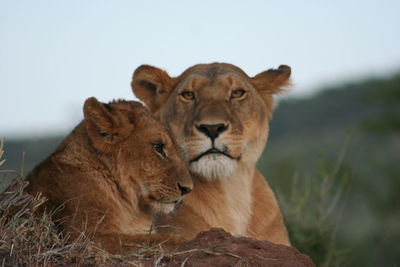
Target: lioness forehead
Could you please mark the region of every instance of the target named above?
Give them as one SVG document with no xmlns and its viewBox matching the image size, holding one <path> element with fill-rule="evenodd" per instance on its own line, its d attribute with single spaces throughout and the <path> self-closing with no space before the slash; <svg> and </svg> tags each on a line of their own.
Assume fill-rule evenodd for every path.
<svg viewBox="0 0 400 267">
<path fill-rule="evenodd" d="M 241 87 L 249 85 L 248 81 L 241 75 L 231 72 L 226 72 L 211 77 L 209 76 L 204 76 L 197 73 L 193 73 L 185 77 L 176 87 L 179 91 L 187 89 L 195 90 L 199 88 L 210 87 L 218 87 L 219 89 L 233 87 Z"/>
<path fill-rule="evenodd" d="M 236 74 L 245 78 L 248 78 L 248 75 L 242 70 L 238 67 L 231 64 L 225 63 L 213 63 L 209 64 L 198 64 L 191 67 L 186 70 L 182 73 L 180 77 L 183 79 L 193 74 L 195 74 L 203 76 L 211 80 L 215 79 L 219 76 L 223 75 L 224 74 L 232 73 Z"/>
</svg>

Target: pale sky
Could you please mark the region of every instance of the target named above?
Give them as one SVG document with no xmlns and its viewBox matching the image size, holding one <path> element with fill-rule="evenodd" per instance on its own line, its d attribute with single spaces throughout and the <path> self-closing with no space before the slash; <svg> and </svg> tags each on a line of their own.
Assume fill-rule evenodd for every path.
<svg viewBox="0 0 400 267">
<path fill-rule="evenodd" d="M 125 0 L 0 0 L 0 136 L 9 139 L 22 136 L 36 136 L 68 132 L 82 117 L 82 106 L 85 99 L 94 96 L 103 102 L 118 98 L 134 99 L 130 86 L 131 75 L 135 68 L 144 63 L 160 67 L 177 76 L 188 67 L 197 63 L 226 62 L 236 64 L 251 76 L 284 63 L 292 67 L 294 85 L 288 96 L 309 94 L 324 85 L 375 75 L 386 75 L 400 70 L 400 1 L 396 0 L 280 1 L 242 1 L 228 0 L 179 1 L 175 0 L 143 1 Z"/>
</svg>

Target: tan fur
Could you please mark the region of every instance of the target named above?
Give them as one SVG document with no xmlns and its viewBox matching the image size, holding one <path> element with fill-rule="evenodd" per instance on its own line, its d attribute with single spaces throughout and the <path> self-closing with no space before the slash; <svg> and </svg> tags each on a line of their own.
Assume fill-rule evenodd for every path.
<svg viewBox="0 0 400 267">
<path fill-rule="evenodd" d="M 54 153 L 28 174 L 29 184 L 25 190 L 32 195 L 41 194 L 46 197 L 45 207 L 48 211 L 57 209 L 52 218 L 59 223 L 65 232 L 74 237 L 83 232 L 108 251 L 114 253 L 127 253 L 133 251 L 138 242 L 156 242 L 167 241 L 166 246 L 173 247 L 185 240 L 181 237 L 162 234 L 148 234 L 154 214 L 167 213 L 173 210 L 176 204 L 181 201 L 184 187 L 188 193 L 192 187 L 192 180 L 174 142 L 165 126 L 153 117 L 149 111 L 138 102 L 118 101 L 103 105 L 94 98 L 89 98 L 84 105 L 84 119 L 58 147 Z M 163 144 L 162 150 L 156 148 L 153 144 Z"/>
<path fill-rule="evenodd" d="M 196 65 L 186 70 L 179 77 L 171 77 L 164 71 L 157 68 L 145 65 L 138 68 L 133 75 L 132 88 L 137 97 L 144 101 L 157 116 L 169 126 L 181 148 L 184 158 L 188 162 L 194 181 L 194 189 L 176 213 L 166 216 L 160 216 L 157 220 L 159 225 L 165 224 L 174 226 L 163 231 L 179 233 L 186 237 L 193 237 L 198 231 L 213 227 L 221 227 L 230 232 L 287 245 L 290 245 L 287 233 L 278 204 L 273 193 L 256 168 L 256 163 L 266 143 L 274 103 L 272 95 L 281 92 L 283 87 L 289 83 L 290 67 L 284 65 L 261 73 L 252 78 L 235 65 L 222 63 Z"/>
</svg>

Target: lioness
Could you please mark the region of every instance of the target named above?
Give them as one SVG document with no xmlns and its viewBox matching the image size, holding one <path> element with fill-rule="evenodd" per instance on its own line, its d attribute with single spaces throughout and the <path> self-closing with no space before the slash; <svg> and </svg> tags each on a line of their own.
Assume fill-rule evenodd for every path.
<svg viewBox="0 0 400 267">
<path fill-rule="evenodd" d="M 131 84 L 134 94 L 146 104 L 172 131 L 183 153 L 194 180 L 194 191 L 187 198 L 178 211 L 170 216 L 160 216 L 158 224 L 174 225 L 173 228 L 163 230 L 182 234 L 192 238 L 198 231 L 213 227 L 221 227 L 232 233 L 267 240 L 281 244 L 290 245 L 288 236 L 276 198 L 265 180 L 256 168 L 256 163 L 266 143 L 274 103 L 273 95 L 282 91 L 283 86 L 288 85 L 291 72 L 290 66 L 282 65 L 277 69 L 270 69 L 251 78 L 242 70 L 234 65 L 223 63 L 193 65 L 177 77 L 171 77 L 163 70 L 145 64 L 135 70 Z"/>
<path fill-rule="evenodd" d="M 154 118 L 152 114 L 138 102 L 130 101 L 115 101 L 108 104 L 101 103 L 92 97 L 86 100 L 84 106 L 84 119 L 58 147 L 54 153 L 30 172 L 27 176 L 29 183 L 25 190 L 32 195 L 40 193 L 47 198 L 45 205 L 47 210 L 58 209 L 52 217 L 61 224 L 63 230 L 73 237 L 83 232 L 92 236 L 93 240 L 112 253 L 127 253 L 133 251 L 135 243 L 146 241 L 154 242 L 167 240 L 172 247 L 180 242 L 183 238 L 162 234 L 148 234 L 154 213 L 170 213 L 183 196 L 190 192 L 193 184 L 185 163 L 182 159 L 176 145 L 165 126 Z"/>
</svg>

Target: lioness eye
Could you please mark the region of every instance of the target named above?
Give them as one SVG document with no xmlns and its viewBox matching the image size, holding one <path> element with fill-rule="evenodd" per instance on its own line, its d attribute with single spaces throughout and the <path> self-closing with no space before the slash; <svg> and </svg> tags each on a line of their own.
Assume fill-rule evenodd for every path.
<svg viewBox="0 0 400 267">
<path fill-rule="evenodd" d="M 157 144 L 153 144 L 153 147 L 155 151 L 161 155 L 161 156 L 166 157 L 166 154 L 164 150 L 164 144 L 160 143 L 155 143 Z"/>
<path fill-rule="evenodd" d="M 181 93 L 181 95 L 184 99 L 189 100 L 194 100 L 195 96 L 193 92 L 191 92 L 185 91 Z"/>
<path fill-rule="evenodd" d="M 231 98 L 239 98 L 243 96 L 246 92 L 244 89 L 239 88 L 231 92 Z"/>
</svg>

